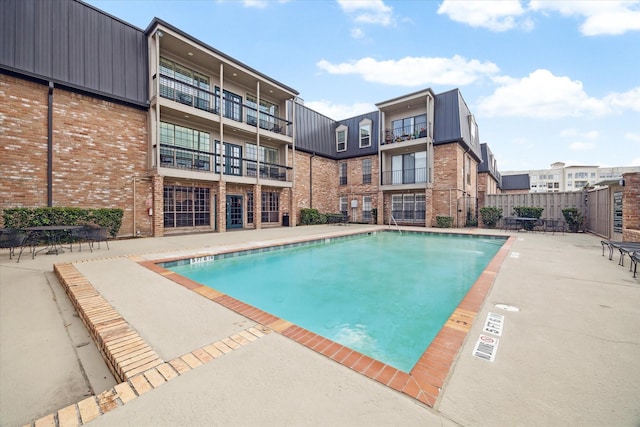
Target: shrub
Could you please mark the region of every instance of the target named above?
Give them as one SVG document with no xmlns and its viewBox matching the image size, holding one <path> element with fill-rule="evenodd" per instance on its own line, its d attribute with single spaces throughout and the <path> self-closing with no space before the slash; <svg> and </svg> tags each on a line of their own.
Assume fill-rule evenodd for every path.
<svg viewBox="0 0 640 427">
<path fill-rule="evenodd" d="M 475 217 L 471 208 L 467 209 L 467 210 L 465 226 L 468 227 L 477 227 L 478 223 L 478 221 L 476 215 Z"/>
<path fill-rule="evenodd" d="M 518 217 L 539 219 L 541 216 L 544 208 L 531 207 L 525 207 L 519 206 L 521 207 L 514 207 L 514 214 Z M 524 229 L 528 231 L 532 231 L 535 225 L 535 221 L 530 221 L 523 224 Z"/>
<path fill-rule="evenodd" d="M 479 210 L 484 226 L 491 229 L 496 228 L 497 224 L 503 216 L 501 208 L 493 207 L 484 207 Z"/>
<path fill-rule="evenodd" d="M 582 229 L 584 223 L 584 219 L 583 215 L 579 212 L 577 208 L 566 208 L 561 210 L 570 231 L 576 233 Z"/>
<path fill-rule="evenodd" d="M 453 217 L 449 216 L 442 216 L 438 215 L 437 217 L 436 215 L 436 226 L 439 228 L 451 228 L 453 223 Z"/>
<path fill-rule="evenodd" d="M 301 224 L 305 225 L 322 224 L 326 222 L 326 216 L 320 213 L 317 209 L 310 208 L 301 209 L 300 220 Z"/>
<path fill-rule="evenodd" d="M 81 225 L 87 223 L 92 223 L 107 229 L 112 237 L 116 237 L 122 223 L 122 218 L 124 213 L 122 209 L 114 208 L 87 209 L 75 207 L 46 207 L 42 208 L 12 208 L 4 209 L 2 214 L 4 226 L 8 228 L 23 228 L 35 226 L 62 225 Z"/>
</svg>

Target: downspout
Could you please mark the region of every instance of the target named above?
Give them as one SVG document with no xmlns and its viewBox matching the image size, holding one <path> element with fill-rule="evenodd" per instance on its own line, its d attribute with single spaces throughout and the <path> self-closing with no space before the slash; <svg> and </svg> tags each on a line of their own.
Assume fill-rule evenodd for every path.
<svg viewBox="0 0 640 427">
<path fill-rule="evenodd" d="M 48 144 L 47 149 L 47 207 L 53 207 L 53 194 L 52 190 L 53 180 L 53 96 L 54 84 L 51 80 L 49 83 L 48 96 L 48 116 L 47 139 Z"/>
</svg>

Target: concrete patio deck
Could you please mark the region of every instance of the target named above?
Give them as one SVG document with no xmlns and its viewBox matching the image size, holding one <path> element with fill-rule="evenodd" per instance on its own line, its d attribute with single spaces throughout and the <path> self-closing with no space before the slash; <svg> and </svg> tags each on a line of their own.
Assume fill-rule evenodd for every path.
<svg viewBox="0 0 640 427">
<path fill-rule="evenodd" d="M 627 269 L 601 255 L 600 238 L 586 234 L 512 233 L 516 238 L 432 408 L 360 374 L 276 332 L 255 329 L 256 323 L 141 266 L 139 261 L 208 253 L 252 243 L 329 235 L 341 229 L 368 230 L 366 225 L 297 227 L 114 241 L 98 250 L 31 257 L 27 252 L 19 263 L 9 259 L 6 251 L 0 252 L 0 426 L 41 425 L 78 425 L 91 418 L 90 425 L 172 426 L 179 425 L 463 425 L 467 426 L 498 425 L 640 425 L 640 279 L 634 279 Z M 53 271 L 53 264 L 72 266 L 163 361 L 185 359 L 185 366 L 172 365 L 167 378 L 148 376 L 144 384 L 133 380 L 123 383 L 113 377 Z M 488 312 L 501 313 L 506 319 L 494 363 L 472 356 L 472 352 Z M 234 341 L 213 360 L 216 349 L 210 346 L 234 336 L 246 337 Z M 499 302 L 520 308 L 519 312 L 507 312 L 495 307 Z M 184 356 L 199 353 L 198 361 Z M 481 234 L 488 230 L 461 230 Z M 208 347 L 211 353 L 195 352 Z"/>
</svg>

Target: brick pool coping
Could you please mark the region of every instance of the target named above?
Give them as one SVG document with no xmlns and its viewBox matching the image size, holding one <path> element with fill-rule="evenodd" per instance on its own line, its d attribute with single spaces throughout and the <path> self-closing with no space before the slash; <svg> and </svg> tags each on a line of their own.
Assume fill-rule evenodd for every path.
<svg viewBox="0 0 640 427">
<path fill-rule="evenodd" d="M 47 426 L 62 427 L 83 425 L 101 415 L 113 410 L 187 372 L 250 343 L 274 331 L 299 343 L 363 375 L 411 397 L 431 407 L 435 404 L 443 385 L 450 373 L 450 369 L 477 315 L 514 240 L 512 236 L 506 240 L 410 372 L 406 373 L 256 308 L 227 295 L 178 275 L 157 264 L 186 258 L 182 257 L 149 261 L 139 256 L 131 256 L 127 258 L 206 298 L 255 321 L 256 325 L 169 361 L 162 360 L 156 353 L 71 263 L 55 264 L 54 271 L 118 383 L 112 388 L 40 418 L 26 425 L 36 427 Z M 229 250 L 221 249 L 215 254 L 264 247 L 264 243 L 254 243 Z M 272 244 L 275 245 L 309 241 L 309 236 Z M 337 237 L 356 233 L 345 232 L 326 237 Z"/>
</svg>

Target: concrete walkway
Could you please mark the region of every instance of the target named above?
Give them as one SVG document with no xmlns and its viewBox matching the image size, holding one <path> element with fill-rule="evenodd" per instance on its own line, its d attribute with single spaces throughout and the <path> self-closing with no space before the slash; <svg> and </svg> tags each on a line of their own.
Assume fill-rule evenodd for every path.
<svg viewBox="0 0 640 427">
<path fill-rule="evenodd" d="M 118 402 L 112 410 L 99 409 L 90 425 L 172 426 L 179 425 L 463 425 L 467 426 L 488 425 L 597 425 L 638 426 L 640 415 L 640 279 L 633 279 L 627 268 L 601 256 L 599 238 L 585 234 L 557 234 L 519 233 L 451 370 L 434 408 L 427 407 L 275 332 L 253 337 L 251 342 L 149 390 L 136 389 L 133 399 Z M 19 263 L 9 260 L 6 250 L 0 254 L 0 426 L 72 422 L 64 409 L 79 402 L 90 401 L 119 385 L 107 368 L 91 338 L 52 271 L 53 264 L 71 263 L 164 360 L 170 360 L 252 328 L 255 323 L 140 266 L 131 258 L 152 260 L 198 253 L 266 241 L 281 241 L 302 236 L 321 236 L 341 229 L 366 230 L 366 225 L 298 227 L 114 241 L 98 250 L 31 257 L 27 252 Z M 494 363 L 471 355 L 488 312 L 505 315 L 504 328 Z M 499 302 L 520 308 L 512 313 L 494 307 Z M 82 409 L 72 425 L 84 422 Z"/>
</svg>

